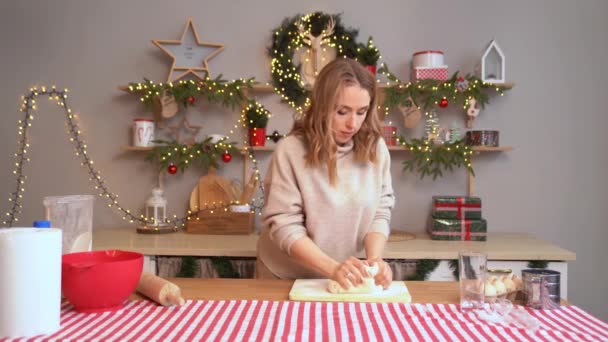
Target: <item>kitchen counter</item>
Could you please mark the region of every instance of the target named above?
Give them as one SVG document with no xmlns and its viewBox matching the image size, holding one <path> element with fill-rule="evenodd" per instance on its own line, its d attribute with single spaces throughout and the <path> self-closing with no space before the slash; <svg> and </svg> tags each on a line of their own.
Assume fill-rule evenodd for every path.
<svg viewBox="0 0 608 342">
<path fill-rule="evenodd" d="M 432 241 L 426 233 L 418 233 L 415 240 L 388 242 L 383 258 L 390 259 L 457 259 L 459 250 L 472 250 L 486 253 L 489 260 L 536 260 L 569 261 L 577 259 L 575 253 L 525 233 L 496 233 L 490 232 L 486 242 L 460 241 Z M 147 255 L 172 256 L 217 256 L 240 257 L 255 257 L 258 235 L 212 235 L 190 234 L 183 232 L 167 234 L 138 234 L 133 227 L 121 229 L 93 230 L 93 250 L 118 249 L 137 252 Z"/>
</svg>

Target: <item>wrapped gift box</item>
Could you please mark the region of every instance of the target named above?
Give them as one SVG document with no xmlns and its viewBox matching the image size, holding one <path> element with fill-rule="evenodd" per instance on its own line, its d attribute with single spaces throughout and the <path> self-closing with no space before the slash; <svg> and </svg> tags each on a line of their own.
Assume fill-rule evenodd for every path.
<svg viewBox="0 0 608 342">
<path fill-rule="evenodd" d="M 425 79 L 434 79 L 443 81 L 448 80 L 448 66 L 441 66 L 439 67 L 413 67 L 411 75 L 411 81 L 414 82 Z"/>
<path fill-rule="evenodd" d="M 473 220 L 441 219 L 433 218 L 432 217 L 428 230 L 432 240 L 446 240 L 477 241 L 486 241 L 487 231 L 487 223 L 485 219 Z"/>
<path fill-rule="evenodd" d="M 482 219 L 481 210 L 482 205 L 480 197 L 464 196 L 433 196 L 433 203 L 432 214 L 433 218 L 454 219 Z"/>
</svg>

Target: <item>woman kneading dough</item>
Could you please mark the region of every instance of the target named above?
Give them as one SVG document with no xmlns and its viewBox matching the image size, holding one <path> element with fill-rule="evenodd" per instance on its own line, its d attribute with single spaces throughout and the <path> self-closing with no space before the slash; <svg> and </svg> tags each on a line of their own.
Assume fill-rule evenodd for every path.
<svg viewBox="0 0 608 342">
<path fill-rule="evenodd" d="M 266 202 L 262 214 L 262 229 L 258 244 L 257 277 L 286 279 L 325 278 L 340 285 L 343 290 L 333 287 L 334 292 L 371 291 L 376 286 L 387 289 L 392 282 L 392 272 L 382 255 L 388 237 L 391 212 L 395 201 L 391 182 L 390 155 L 381 134 L 381 124 L 375 109 L 377 101 L 376 82 L 372 74 L 356 61 L 339 57 L 324 67 L 316 80 L 311 97 L 311 104 L 302 118 L 295 121 L 291 132 L 277 144 L 264 181 Z M 360 260 L 354 256 L 365 250 L 366 260 Z"/>
</svg>

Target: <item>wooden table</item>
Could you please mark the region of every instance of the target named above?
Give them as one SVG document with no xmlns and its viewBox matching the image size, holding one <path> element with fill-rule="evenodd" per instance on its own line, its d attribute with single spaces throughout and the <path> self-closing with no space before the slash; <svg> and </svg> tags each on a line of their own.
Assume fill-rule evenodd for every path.
<svg viewBox="0 0 608 342">
<path fill-rule="evenodd" d="M 201 278 L 167 278 L 172 282 L 179 286 L 185 299 L 198 300 L 254 300 L 285 301 L 289 300 L 289 292 L 294 281 L 288 280 L 231 279 L 217 278 L 205 279 Z M 459 304 L 459 282 L 429 281 L 405 281 L 412 298 L 412 303 L 449 304 Z M 138 294 L 132 294 L 131 299 L 140 300 L 144 298 Z M 561 299 L 561 305 L 568 305 L 568 301 Z"/>
<path fill-rule="evenodd" d="M 226 300 L 234 299 L 284 301 L 289 300 L 289 291 L 294 280 L 272 280 L 250 279 L 213 279 L 191 278 L 169 278 L 168 280 L 181 287 L 183 297 L 187 299 Z M 458 304 L 459 300 L 458 282 L 430 281 L 405 281 L 414 303 Z M 134 294 L 131 299 L 142 299 L 140 295 Z"/>
<path fill-rule="evenodd" d="M 212 279 L 192 278 L 169 278 L 168 280 L 179 286 L 185 299 L 204 300 L 256 300 L 285 301 L 289 300 L 289 292 L 294 280 L 269 280 L 247 279 L 222 279 L 216 278 Z M 407 281 L 406 283 L 411 295 L 413 303 L 459 303 L 459 291 L 457 282 L 437 282 Z M 134 294 L 131 299 L 142 299 L 138 294 Z"/>
</svg>

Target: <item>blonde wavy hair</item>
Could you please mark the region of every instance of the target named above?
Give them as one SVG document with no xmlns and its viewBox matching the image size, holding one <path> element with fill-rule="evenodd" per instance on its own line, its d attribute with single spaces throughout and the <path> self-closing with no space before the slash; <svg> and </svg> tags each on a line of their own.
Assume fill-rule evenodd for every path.
<svg viewBox="0 0 608 342">
<path fill-rule="evenodd" d="M 381 123 L 376 110 L 377 104 L 377 91 L 375 77 L 357 61 L 346 58 L 337 58 L 324 67 L 316 79 L 311 96 L 311 104 L 307 109 L 303 117 L 295 121 L 290 133 L 303 138 L 308 147 L 306 158 L 306 167 L 318 167 L 327 165 L 330 184 L 335 185 L 337 178 L 337 144 L 332 133 L 332 119 L 336 115 L 338 100 L 344 87 L 357 85 L 368 91 L 370 97 L 369 110 L 360 129 L 353 137 L 353 151 L 356 161 L 362 163 L 377 161 L 376 148 L 377 143 L 381 136 Z"/>
</svg>

